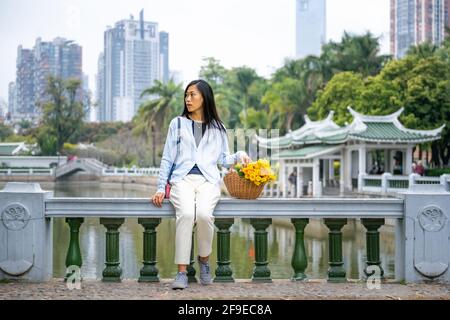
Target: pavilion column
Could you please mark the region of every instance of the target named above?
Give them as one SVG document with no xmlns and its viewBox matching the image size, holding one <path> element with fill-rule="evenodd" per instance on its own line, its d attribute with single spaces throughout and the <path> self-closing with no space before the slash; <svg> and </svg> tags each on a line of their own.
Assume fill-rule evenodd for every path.
<svg viewBox="0 0 450 320">
<path fill-rule="evenodd" d="M 344 181 L 344 152 L 342 149 L 341 153 L 339 171 L 340 169 L 340 175 L 339 179 L 340 179 L 339 183 L 340 189 L 340 195 L 343 195 L 345 190 Z M 349 160 L 346 161 L 349 162 Z"/>
<path fill-rule="evenodd" d="M 412 152 L 413 146 L 408 145 L 405 152 L 405 162 L 404 167 L 403 174 L 408 175 L 410 175 L 412 172 L 412 165 L 413 159 Z"/>
<path fill-rule="evenodd" d="M 330 159 L 328 162 L 329 174 L 329 178 L 330 182 L 335 180 L 334 171 L 334 159 Z"/>
<path fill-rule="evenodd" d="M 313 188 L 312 186 L 313 192 L 313 197 L 320 197 L 321 195 L 321 187 L 319 178 L 320 172 L 320 163 L 318 158 L 314 158 L 313 163 L 313 178 L 312 176 L 313 184 Z"/>
<path fill-rule="evenodd" d="M 362 191 L 362 177 L 365 173 L 366 175 L 366 149 L 365 145 L 360 145 L 358 155 L 359 153 L 359 165 L 358 170 L 359 168 L 358 175 L 358 191 Z"/>
<path fill-rule="evenodd" d="M 286 163 L 285 170 L 285 174 L 286 180 L 285 178 L 286 184 L 286 188 L 285 186 L 286 193 L 286 197 L 290 197 L 291 183 L 289 180 L 289 178 L 291 171 L 291 167 L 287 161 Z"/>
<path fill-rule="evenodd" d="M 325 187 L 326 187 L 327 183 L 327 176 L 329 169 L 329 161 L 326 161 L 324 158 L 323 161 L 323 169 L 322 186 Z"/>
<path fill-rule="evenodd" d="M 345 180 L 346 188 L 350 191 L 352 191 L 353 187 L 352 186 L 352 166 L 354 165 L 352 162 L 352 151 L 351 149 L 347 149 L 345 153 L 346 155 L 344 163 L 340 163 L 343 165 L 345 163 L 346 178 Z"/>
<path fill-rule="evenodd" d="M 297 194 L 297 198 L 299 198 L 303 196 L 303 169 L 299 164 L 297 167 L 297 191 L 296 189 Z"/>
<path fill-rule="evenodd" d="M 283 197 L 285 198 L 287 197 L 288 183 L 287 162 L 283 161 L 282 173 L 283 179 Z"/>
<path fill-rule="evenodd" d="M 291 197 L 294 198 L 296 197 L 297 189 L 297 182 L 298 178 L 296 178 L 296 180 L 294 184 L 291 184 L 292 192 Z M 294 164 L 292 164 L 291 168 L 290 166 L 290 170 L 289 174 L 293 172 L 295 170 L 296 170 L 297 166 Z M 298 171 L 296 171 L 297 173 L 297 177 L 298 175 Z"/>
<path fill-rule="evenodd" d="M 391 153 L 389 149 L 385 149 L 385 167 L 384 171 L 387 172 L 394 173 L 391 171 L 392 169 L 391 161 L 392 163 L 391 157 Z"/>
<path fill-rule="evenodd" d="M 366 174 L 366 153 L 367 151 L 365 145 L 361 145 L 359 149 L 359 174 Z"/>
</svg>

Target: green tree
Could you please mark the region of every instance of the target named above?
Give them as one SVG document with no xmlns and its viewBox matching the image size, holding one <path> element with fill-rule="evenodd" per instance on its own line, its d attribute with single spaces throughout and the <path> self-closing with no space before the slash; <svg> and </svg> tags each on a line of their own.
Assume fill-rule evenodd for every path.
<svg viewBox="0 0 450 320">
<path fill-rule="evenodd" d="M 379 37 L 375 37 L 369 32 L 363 35 L 352 35 L 346 32 L 345 31 L 339 43 L 331 41 L 323 46 L 320 58 L 328 70 L 324 73 L 328 76 L 335 74 L 342 71 L 351 71 L 360 73 L 363 77 L 372 76 L 378 74 L 385 64 L 390 60 L 390 56 L 386 55 L 380 55 Z M 331 78 L 326 78 L 327 80 Z"/>
<path fill-rule="evenodd" d="M 227 71 L 221 64 L 220 66 L 220 61 L 212 57 L 207 57 L 202 59 L 204 63 L 201 67 L 199 74 L 199 76 L 210 84 L 215 92 L 223 83 L 227 73 Z"/>
<path fill-rule="evenodd" d="M 183 92 L 181 88 L 181 84 L 175 84 L 172 79 L 166 83 L 156 80 L 155 79 L 154 85 L 142 92 L 141 97 L 148 95 L 155 97 L 144 102 L 138 109 L 138 113 L 133 120 L 134 124 L 133 134 L 138 135 L 143 135 L 146 139 L 151 137 L 153 166 L 156 166 L 156 161 L 157 145 L 161 145 L 161 141 L 162 132 L 167 131 L 166 121 L 169 114 L 180 105 L 180 97 L 182 96 Z"/>
<path fill-rule="evenodd" d="M 53 156 L 57 154 L 58 150 L 58 141 L 55 135 L 53 130 L 46 126 L 42 126 L 44 127 L 41 127 L 37 135 L 37 142 L 39 146 L 41 155 L 46 156 Z"/>
<path fill-rule="evenodd" d="M 38 135 L 38 142 L 42 151 L 44 149 L 52 155 L 62 151 L 63 144 L 75 135 L 82 128 L 84 113 L 82 103 L 77 95 L 81 83 L 79 79 L 69 79 L 65 80 L 51 76 L 48 79 L 46 91 L 49 100 L 42 102 L 43 115 L 42 122 L 43 126 Z M 47 146 L 54 142 L 57 146 L 51 147 Z"/>
<path fill-rule="evenodd" d="M 232 105 L 231 114 L 236 116 L 235 117 L 232 122 L 233 127 L 239 120 L 239 115 L 242 109 L 243 113 L 243 118 L 246 119 L 247 115 L 246 109 L 250 107 L 251 99 L 251 94 L 250 92 L 252 84 L 256 81 L 263 80 L 258 75 L 254 69 L 244 66 L 231 69 L 227 74 L 227 78 L 225 80 L 224 85 L 229 87 L 230 91 L 231 98 L 235 101 L 240 102 Z"/>
<path fill-rule="evenodd" d="M 240 118 L 241 123 L 243 123 L 246 128 L 251 129 L 263 129 L 268 128 L 268 114 L 266 110 L 256 110 L 253 108 L 249 108 L 247 111 L 247 116 L 244 120 L 244 115 L 241 111 Z"/>
<path fill-rule="evenodd" d="M 303 102 L 306 96 L 306 90 L 303 82 L 302 81 L 290 78 L 285 78 L 280 82 L 275 82 L 269 89 L 263 97 L 262 102 L 268 105 L 270 110 L 269 117 L 271 123 L 274 117 L 277 117 L 277 127 L 281 128 L 282 127 L 287 131 L 291 130 L 293 120 L 296 114 L 304 115 L 306 112 L 306 106 Z"/>
<path fill-rule="evenodd" d="M 325 118 L 331 110 L 335 110 L 335 122 L 341 125 L 351 121 L 351 117 L 348 112 L 347 107 L 351 106 L 358 110 L 359 108 L 358 97 L 360 97 L 364 89 L 364 82 L 362 77 L 360 74 L 352 72 L 342 72 L 337 74 L 331 79 L 323 90 L 319 90 L 317 98 L 308 110 L 308 115 L 313 119 L 319 120 Z"/>
<path fill-rule="evenodd" d="M 1 123 L 0 124 L 0 141 L 3 141 L 14 134 L 13 129 Z"/>
<path fill-rule="evenodd" d="M 408 49 L 407 54 L 408 55 L 412 55 L 416 56 L 420 58 L 427 58 L 432 56 L 437 52 L 438 48 L 438 46 L 434 45 L 434 44 L 427 41 L 416 46 L 412 46 Z"/>
</svg>

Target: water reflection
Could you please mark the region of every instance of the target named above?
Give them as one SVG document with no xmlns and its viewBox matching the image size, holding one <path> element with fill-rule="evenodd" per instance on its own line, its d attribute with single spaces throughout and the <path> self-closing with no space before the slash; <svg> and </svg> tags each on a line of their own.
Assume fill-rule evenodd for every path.
<svg viewBox="0 0 450 320">
<path fill-rule="evenodd" d="M 289 219 L 273 219 L 273 223 L 268 229 L 269 251 L 269 264 L 273 278 L 291 278 L 293 271 L 291 265 L 291 259 L 295 242 L 295 230 Z M 83 278 L 100 278 L 105 265 L 105 228 L 99 224 L 99 218 L 86 218 L 80 229 L 80 243 L 83 261 L 82 274 Z M 248 219 L 236 219 L 234 224 L 231 228 L 231 264 L 235 278 L 251 278 L 255 256 L 253 230 Z M 120 230 L 120 259 L 124 278 L 138 278 L 143 258 L 143 228 L 137 223 L 137 219 L 126 219 Z M 328 266 L 328 230 L 320 220 L 311 219 L 305 230 L 305 242 L 308 259 L 308 266 L 306 272 L 309 278 L 326 278 Z M 359 221 L 349 220 L 347 225 L 343 229 L 343 248 L 344 266 L 349 278 L 362 278 L 366 258 L 365 239 L 365 229 Z M 55 197 L 146 197 L 153 192 L 152 188 L 132 189 L 115 185 L 103 185 L 96 183 L 68 183 L 55 185 Z M 174 263 L 174 241 L 175 223 L 174 219 L 163 219 L 158 227 L 157 240 L 158 245 L 157 252 L 158 267 L 161 278 L 172 278 L 176 272 L 176 267 Z M 64 277 L 65 269 L 65 257 L 69 241 L 69 229 L 63 218 L 56 218 L 54 222 L 54 277 Z M 386 225 L 380 229 L 380 251 L 383 269 L 386 277 L 394 277 L 394 226 Z M 216 239 L 215 237 L 211 262 L 214 271 L 216 265 Z"/>
</svg>

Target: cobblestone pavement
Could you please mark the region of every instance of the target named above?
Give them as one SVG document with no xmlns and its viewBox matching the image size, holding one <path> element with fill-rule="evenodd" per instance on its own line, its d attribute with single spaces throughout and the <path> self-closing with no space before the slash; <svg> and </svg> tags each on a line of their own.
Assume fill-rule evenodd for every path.
<svg viewBox="0 0 450 320">
<path fill-rule="evenodd" d="M 62 279 L 53 279 L 46 283 L 28 283 L 6 282 L 0 283 L 0 300 L 15 299 L 100 299 L 151 299 L 170 300 L 191 299 L 195 300 L 206 299 L 214 299 L 241 300 L 250 299 L 254 300 L 265 299 L 287 300 L 296 299 L 390 299 L 398 300 L 405 299 L 441 299 L 450 300 L 450 284 L 402 284 L 390 282 L 382 282 L 379 289 L 368 289 L 365 282 L 351 282 L 338 284 L 328 283 L 324 280 L 310 280 L 306 282 L 293 282 L 289 280 L 275 280 L 271 283 L 253 283 L 249 280 L 238 280 L 234 283 L 227 283 L 223 284 L 215 283 L 208 286 L 203 286 L 199 284 L 190 284 L 188 289 L 175 291 L 170 288 L 171 279 L 165 279 L 158 283 L 139 283 L 135 280 L 124 280 L 120 283 L 104 283 L 98 280 L 84 280 L 81 284 L 81 289 L 69 290 L 67 286 Z"/>
</svg>

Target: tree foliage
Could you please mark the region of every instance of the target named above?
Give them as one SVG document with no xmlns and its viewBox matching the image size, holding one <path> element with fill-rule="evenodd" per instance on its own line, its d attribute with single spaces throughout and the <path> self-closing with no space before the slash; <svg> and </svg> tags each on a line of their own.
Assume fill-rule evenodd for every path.
<svg viewBox="0 0 450 320">
<path fill-rule="evenodd" d="M 70 140 L 76 133 L 80 131 L 83 124 L 84 111 L 82 102 L 79 98 L 78 91 L 80 88 L 81 82 L 77 79 L 69 79 L 65 80 L 51 76 L 48 79 L 46 91 L 48 99 L 42 103 L 42 125 L 38 133 L 38 143 L 43 154 L 50 155 L 54 155 L 58 152 L 62 151 L 64 143 Z"/>
</svg>

